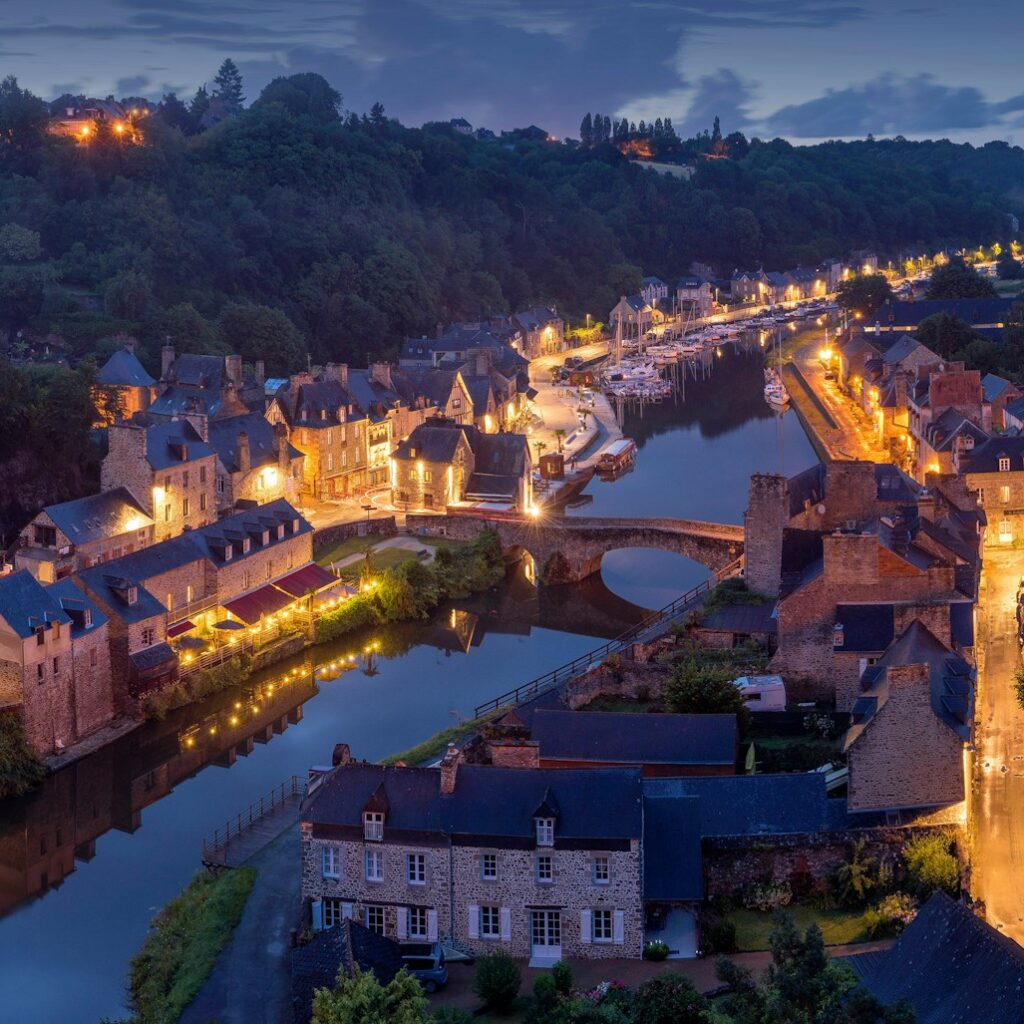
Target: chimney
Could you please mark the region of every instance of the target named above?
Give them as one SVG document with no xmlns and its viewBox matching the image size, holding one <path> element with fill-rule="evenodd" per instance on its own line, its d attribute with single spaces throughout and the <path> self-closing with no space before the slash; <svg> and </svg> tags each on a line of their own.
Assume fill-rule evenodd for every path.
<svg viewBox="0 0 1024 1024">
<path fill-rule="evenodd" d="M 445 795 L 450 795 L 454 792 L 458 767 L 463 758 L 462 751 L 453 743 L 449 743 L 445 754 L 440 763 L 440 794 Z"/>
<path fill-rule="evenodd" d="M 936 514 L 936 501 L 934 493 L 926 488 L 918 495 L 917 504 L 919 517 L 930 522 L 934 522 Z"/>
<path fill-rule="evenodd" d="M 311 374 L 305 370 L 289 377 L 289 387 L 294 390 L 303 385 L 310 384 L 314 382 Z"/>
<path fill-rule="evenodd" d="M 161 375 L 162 379 L 169 379 L 172 367 L 175 360 L 175 349 L 173 345 L 168 344 L 161 347 Z"/>
<path fill-rule="evenodd" d="M 348 382 L 348 365 L 345 363 L 327 363 L 324 372 L 324 380 L 333 381 L 338 383 L 343 387 L 347 388 Z"/>
<path fill-rule="evenodd" d="M 229 381 L 237 387 L 242 386 L 242 360 L 240 355 L 236 354 L 225 356 L 225 372 Z"/>
<path fill-rule="evenodd" d="M 335 767 L 346 765 L 352 763 L 353 759 L 351 755 L 350 746 L 346 743 L 337 743 L 334 747 L 332 755 L 332 766 Z"/>
<path fill-rule="evenodd" d="M 372 379 L 383 387 L 389 390 L 392 386 L 391 377 L 391 367 L 389 363 L 385 362 L 376 362 L 371 365 Z"/>
<path fill-rule="evenodd" d="M 289 467 L 289 445 L 287 429 L 283 423 L 276 423 L 273 428 L 274 438 L 274 450 L 277 457 L 278 467 L 283 478 L 287 478 Z"/>
<path fill-rule="evenodd" d="M 443 326 L 439 321 L 435 328 L 435 338 L 440 339 L 443 334 Z"/>
<path fill-rule="evenodd" d="M 256 383 L 263 385 L 266 379 L 265 370 L 265 364 L 264 360 L 256 360 L 255 363 L 255 371 L 254 369 Z"/>
<path fill-rule="evenodd" d="M 489 372 L 490 362 L 489 353 L 485 350 L 480 350 L 476 353 L 475 368 L 475 376 L 487 376 Z"/>
<path fill-rule="evenodd" d="M 244 474 L 249 472 L 251 467 L 251 455 L 248 435 L 244 431 L 237 434 L 236 447 L 236 462 L 239 472 Z"/>
<path fill-rule="evenodd" d="M 497 739 L 489 742 L 489 751 L 492 765 L 502 767 L 530 769 L 540 768 L 540 760 L 539 743 L 532 740 L 513 738 L 511 739 Z"/>
</svg>

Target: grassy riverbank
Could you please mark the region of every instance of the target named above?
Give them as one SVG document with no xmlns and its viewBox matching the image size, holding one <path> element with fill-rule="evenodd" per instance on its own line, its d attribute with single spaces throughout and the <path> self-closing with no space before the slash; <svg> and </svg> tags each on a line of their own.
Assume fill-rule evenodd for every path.
<svg viewBox="0 0 1024 1024">
<path fill-rule="evenodd" d="M 140 952 L 131 960 L 129 982 L 130 1002 L 134 1013 L 133 1024 L 174 1024 L 210 974 L 218 956 L 241 917 L 256 876 L 254 868 L 241 867 L 215 877 L 205 872 L 198 873 L 184 890 L 161 910 L 152 921 L 149 933 Z"/>
<path fill-rule="evenodd" d="M 415 746 L 382 759 L 380 763 L 387 765 L 393 765 L 400 761 L 408 765 L 420 765 L 438 758 L 450 743 L 455 743 L 475 732 L 496 716 L 491 714 L 482 717 L 468 720 L 439 731 Z"/>
<path fill-rule="evenodd" d="M 42 762 L 29 745 L 21 721 L 12 714 L 2 714 L 0 718 L 0 798 L 22 795 L 40 782 L 45 773 Z"/>
</svg>

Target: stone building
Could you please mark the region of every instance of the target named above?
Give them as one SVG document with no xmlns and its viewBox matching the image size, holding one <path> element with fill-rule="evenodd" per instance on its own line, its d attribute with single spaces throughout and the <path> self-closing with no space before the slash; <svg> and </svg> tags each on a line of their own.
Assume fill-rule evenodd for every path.
<svg viewBox="0 0 1024 1024">
<path fill-rule="evenodd" d="M 994 541 L 1002 545 L 1010 545 L 1024 537 L 1024 436 L 999 436 L 957 454 L 956 467 L 988 520 L 987 537 L 990 543 Z"/>
<path fill-rule="evenodd" d="M 264 386 L 265 378 L 263 362 L 257 361 L 252 372 L 247 372 L 238 354 L 225 356 L 186 354 L 178 355 L 172 345 L 165 345 L 161 351 L 161 376 L 156 388 L 158 396 L 146 413 L 151 422 L 168 422 L 191 415 L 201 415 L 210 419 L 228 414 L 241 414 L 248 411 L 262 412 L 265 404 Z"/>
<path fill-rule="evenodd" d="M 184 420 L 147 425 L 133 423 L 115 424 L 108 429 L 108 452 L 101 466 L 101 486 L 104 491 L 124 487 L 136 498 L 144 511 L 154 521 L 153 540 L 158 541 L 177 536 L 187 529 L 196 529 L 213 521 L 217 514 L 216 487 L 216 454 L 190 423 Z"/>
<path fill-rule="evenodd" d="M 544 965 L 564 957 L 640 957 L 644 938 L 644 803 L 639 770 L 528 770 L 460 764 L 461 754 L 452 747 L 438 768 L 388 767 L 345 761 L 312 784 L 301 813 L 302 893 L 314 921 L 326 928 L 350 918 L 377 932 L 400 939 L 446 939 L 480 954 L 496 949 Z M 684 803 L 659 804 L 659 823 L 682 826 Z"/>
<path fill-rule="evenodd" d="M 678 279 L 675 291 L 676 309 L 685 315 L 690 315 L 697 318 L 702 318 L 711 314 L 714 297 L 714 291 L 710 282 L 699 275 L 689 275 Z"/>
<path fill-rule="evenodd" d="M 512 323 L 521 333 L 521 353 L 530 361 L 540 355 L 555 353 L 562 350 L 564 343 L 565 326 L 564 321 L 553 307 L 543 306 L 535 306 L 516 313 L 511 318 Z"/>
<path fill-rule="evenodd" d="M 15 567 L 27 569 L 43 582 L 52 582 L 91 565 L 117 558 L 153 543 L 155 523 L 126 487 L 118 487 L 98 494 L 46 507 L 21 531 L 15 557 Z"/>
<path fill-rule="evenodd" d="M 848 806 L 850 812 L 920 810 L 962 805 L 967 792 L 965 751 L 972 739 L 974 670 L 919 620 L 914 620 L 876 663 L 864 669 L 844 745 L 849 767 Z"/>
<path fill-rule="evenodd" d="M 1020 388 L 1008 380 L 997 375 L 990 373 L 984 376 L 981 381 L 984 394 L 984 399 L 990 408 L 991 420 L 991 430 L 1004 431 L 1009 425 L 1005 415 L 1005 408 L 1018 400 L 1023 396 Z"/>
<path fill-rule="evenodd" d="M 97 372 L 95 381 L 97 388 L 116 398 L 118 409 L 116 419 L 130 420 L 138 414 L 146 414 L 156 394 L 156 382 L 143 367 L 135 354 L 135 343 L 132 338 L 123 349 L 116 351 Z M 107 404 L 101 401 L 98 405 Z"/>
</svg>

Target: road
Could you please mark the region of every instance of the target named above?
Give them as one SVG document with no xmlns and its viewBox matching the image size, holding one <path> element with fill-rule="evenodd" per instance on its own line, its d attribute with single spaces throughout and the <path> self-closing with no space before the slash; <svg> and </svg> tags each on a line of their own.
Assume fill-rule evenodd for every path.
<svg viewBox="0 0 1024 1024">
<path fill-rule="evenodd" d="M 1024 557 L 1019 551 L 995 550 L 989 545 L 985 551 L 981 593 L 978 609 L 978 651 L 979 678 L 976 719 L 976 739 L 979 788 L 974 799 L 972 833 L 974 838 L 972 892 L 985 903 L 987 921 L 1018 942 L 1024 944 L 1024 799 L 1024 714 L 1016 703 L 1013 688 L 1014 675 L 1021 663 L 1015 616 L 1016 589 L 1024 569 Z"/>
</svg>

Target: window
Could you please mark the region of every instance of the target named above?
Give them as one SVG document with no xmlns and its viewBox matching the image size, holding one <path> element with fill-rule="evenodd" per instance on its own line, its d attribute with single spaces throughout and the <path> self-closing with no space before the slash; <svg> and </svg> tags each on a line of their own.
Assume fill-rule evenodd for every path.
<svg viewBox="0 0 1024 1024">
<path fill-rule="evenodd" d="M 207 480 L 207 467 L 204 465 L 199 467 L 199 480 L 200 484 L 205 484 Z"/>
<path fill-rule="evenodd" d="M 409 493 L 405 491 L 398 491 L 398 499 L 400 503 L 408 503 L 409 499 Z"/>
<path fill-rule="evenodd" d="M 500 937 L 500 908 L 497 906 L 480 906 L 480 934 L 481 938 L 496 939 Z"/>
<path fill-rule="evenodd" d="M 182 484 L 183 488 L 188 488 L 189 484 L 189 471 L 183 471 L 182 480 Z"/>
<path fill-rule="evenodd" d="M 328 452 L 327 457 L 327 471 L 332 472 L 334 468 L 334 461 L 333 452 Z"/>
<path fill-rule="evenodd" d="M 169 522 L 171 520 L 172 508 L 171 504 L 166 504 L 164 510 L 164 514 L 165 522 Z"/>
<path fill-rule="evenodd" d="M 328 446 L 332 445 L 333 441 L 333 431 L 329 428 L 326 433 L 326 442 Z"/>
<path fill-rule="evenodd" d="M 36 642 L 37 646 L 42 646 L 45 642 L 45 632 L 44 627 L 40 627 L 35 628 Z"/>
<path fill-rule="evenodd" d="M 428 483 L 432 482 L 432 470 L 424 470 L 423 475 L 423 480 Z"/>
<path fill-rule="evenodd" d="M 384 816 L 383 812 L 365 812 L 363 816 L 364 832 L 364 838 L 371 840 L 379 841 L 383 839 L 383 832 Z"/>
<path fill-rule="evenodd" d="M 1010 486 L 1000 486 L 1000 502 L 1003 504 L 1008 504 L 1010 500 Z"/>
<path fill-rule="evenodd" d="M 41 661 L 37 666 L 37 679 L 39 683 L 42 683 L 44 678 L 44 666 Z"/>
<path fill-rule="evenodd" d="M 142 646 L 145 647 L 152 646 L 155 639 L 154 629 L 151 627 L 147 627 L 142 630 L 141 636 Z"/>
<path fill-rule="evenodd" d="M 380 882 L 384 880 L 383 855 L 383 851 L 379 849 L 365 851 L 365 877 L 367 881 L 371 881 Z"/>
<path fill-rule="evenodd" d="M 593 880 L 595 884 L 608 884 L 610 880 L 610 873 L 609 858 L 606 856 L 595 856 L 593 863 Z"/>
<path fill-rule="evenodd" d="M 339 846 L 335 845 L 327 845 L 322 848 L 322 874 L 324 878 L 335 879 L 340 878 L 341 870 L 341 850 Z"/>
<path fill-rule="evenodd" d="M 455 397 L 452 402 L 453 409 L 457 409 L 461 408 L 461 398 Z"/>
<path fill-rule="evenodd" d="M 592 914 L 592 942 L 597 943 L 611 943 L 613 938 L 613 913 L 611 909 L 593 909 Z"/>
<path fill-rule="evenodd" d="M 417 853 L 407 854 L 407 879 L 410 885 L 425 885 L 426 881 L 426 863 L 425 854 Z"/>
<path fill-rule="evenodd" d="M 553 864 L 551 855 L 545 854 L 537 856 L 536 867 L 536 878 L 539 883 L 549 883 L 553 882 Z"/>
<path fill-rule="evenodd" d="M 380 906 L 367 906 L 365 909 L 365 926 L 369 929 L 379 934 L 384 934 L 385 927 L 384 920 L 384 908 Z"/>
<path fill-rule="evenodd" d="M 265 577 L 268 581 L 272 578 L 273 572 L 272 568 L 273 564 L 273 559 L 268 559 L 265 566 Z"/>
<path fill-rule="evenodd" d="M 426 939 L 428 935 L 428 913 L 426 908 L 420 907 L 410 907 L 408 910 L 408 937 L 411 939 Z"/>
<path fill-rule="evenodd" d="M 426 493 L 423 497 L 423 502 L 424 506 L 429 508 L 433 507 L 434 501 L 434 496 L 430 493 Z"/>
<path fill-rule="evenodd" d="M 193 586 L 189 583 L 186 587 L 186 603 L 191 604 L 194 599 L 194 593 Z"/>
<path fill-rule="evenodd" d="M 219 494 L 223 495 L 225 491 L 225 477 L 219 476 L 217 480 L 217 490 Z"/>
<path fill-rule="evenodd" d="M 481 859 L 481 876 L 483 880 L 496 880 L 498 876 L 497 867 L 497 855 L 492 853 L 484 853 Z"/>
<path fill-rule="evenodd" d="M 98 662 L 97 649 L 94 647 L 90 649 L 90 654 L 89 661 L 90 667 L 96 667 Z"/>
<path fill-rule="evenodd" d="M 325 929 L 340 923 L 345 917 L 344 904 L 341 899 L 333 897 L 323 898 L 323 925 Z"/>
<path fill-rule="evenodd" d="M 190 512 L 190 499 L 184 498 L 182 502 L 182 513 L 183 517 L 189 516 Z"/>
<path fill-rule="evenodd" d="M 554 818 L 535 818 L 536 830 L 536 839 L 537 845 L 544 846 L 552 846 L 554 842 Z"/>
<path fill-rule="evenodd" d="M 346 469 L 348 460 L 348 453 L 347 449 L 344 449 L 341 454 L 342 458 L 341 461 L 342 469 Z"/>
<path fill-rule="evenodd" d="M 166 596 L 165 606 L 167 611 L 169 612 L 173 611 L 173 593 L 168 592 Z"/>
<path fill-rule="evenodd" d="M 56 656 L 52 660 L 52 667 L 54 675 L 57 675 L 59 671 L 59 660 Z"/>
<path fill-rule="evenodd" d="M 207 496 L 204 492 L 200 496 L 200 510 L 204 512 L 207 508 Z"/>
<path fill-rule="evenodd" d="M 251 586 L 251 574 L 249 570 L 243 570 L 243 589 L 248 590 Z"/>
<path fill-rule="evenodd" d="M 1007 457 L 1000 457 L 998 461 L 999 472 L 1008 472 L 1010 469 L 1010 459 Z"/>
</svg>

